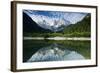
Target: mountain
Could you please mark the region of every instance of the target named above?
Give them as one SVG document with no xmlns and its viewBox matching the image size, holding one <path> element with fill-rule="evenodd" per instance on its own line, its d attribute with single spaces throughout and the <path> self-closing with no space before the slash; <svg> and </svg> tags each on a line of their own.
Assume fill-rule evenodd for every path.
<svg viewBox="0 0 100 73">
<path fill-rule="evenodd" d="M 85 16 L 83 20 L 78 22 L 75 24 L 71 24 L 68 26 L 64 28 L 63 32 L 67 34 L 70 33 L 71 34 L 72 33 L 79 34 L 77 33 L 81 34 L 85 33 L 89 35 L 90 37 L 91 27 L 91 15 L 89 14 L 86 15 L 88 16 Z"/>
<path fill-rule="evenodd" d="M 51 16 L 46 13 L 48 12 L 45 12 L 45 15 L 41 15 L 41 14 L 34 13 L 34 11 L 31 12 L 33 13 L 29 13 L 29 11 L 23 11 L 23 28 L 24 36 L 26 33 L 26 36 L 44 36 L 42 37 L 46 36 L 45 37 L 49 36 L 47 37 L 54 36 L 63 36 L 61 35 L 66 36 L 77 36 L 77 35 L 81 37 L 82 36 L 87 36 L 85 37 L 90 36 L 91 28 L 91 23 L 89 22 L 91 22 L 90 18 L 91 20 L 91 16 L 90 14 L 76 13 L 69 13 L 70 16 L 68 17 L 71 21 L 73 20 L 73 23 L 75 24 L 71 24 L 71 22 L 67 20 L 67 17 L 66 18 L 66 19 L 58 13 L 55 13 L 59 15 L 57 16 L 53 13 L 55 12 L 51 12 L 56 16 Z M 74 18 L 77 16 L 82 17 L 81 20 L 77 20 L 77 22 L 75 18 L 75 20 L 72 19 L 71 20 L 72 15 L 75 16 Z M 66 16 L 68 16 L 68 12 L 67 14 Z M 56 32 L 58 33 L 53 33 Z M 77 19 L 79 19 L 78 17 Z"/>
<path fill-rule="evenodd" d="M 53 32 L 58 32 L 63 30 L 63 29 L 71 24 L 75 24 L 80 21 L 84 19 L 83 18 L 88 14 L 86 13 L 81 13 L 83 12 L 80 13 L 76 12 L 78 13 L 74 12 L 67 12 L 53 11 L 45 11 L 31 10 L 23 10 L 23 12 L 27 14 L 31 19 L 37 23 L 37 25 L 41 27 L 42 28 L 50 30 Z"/>
<path fill-rule="evenodd" d="M 34 21 L 25 13 L 23 11 L 23 32 L 25 33 L 29 33 L 36 32 L 34 33 L 43 32 L 51 32 L 51 30 L 47 29 L 45 29 L 41 27 Z"/>
<path fill-rule="evenodd" d="M 34 13 L 30 13 L 29 11 L 24 11 L 24 13 L 26 13 L 31 19 L 37 23 L 37 25 L 41 27 L 42 28 L 52 30 L 50 31 L 55 32 L 61 31 L 65 28 L 64 27 L 68 26 L 70 23 L 71 25 L 70 21 L 67 20 L 61 17 L 55 17 L 42 15 Z"/>
</svg>

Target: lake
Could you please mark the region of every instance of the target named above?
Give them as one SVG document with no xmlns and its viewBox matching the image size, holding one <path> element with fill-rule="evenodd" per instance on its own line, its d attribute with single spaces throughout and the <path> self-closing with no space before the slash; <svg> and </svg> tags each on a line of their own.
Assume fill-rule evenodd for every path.
<svg viewBox="0 0 100 73">
<path fill-rule="evenodd" d="M 23 40 L 23 62 L 27 62 L 25 63 L 32 62 L 38 62 L 53 61 L 61 61 L 76 60 L 80 60 L 91 59 L 91 42 L 90 40 L 86 41 L 85 39 L 85 41 L 81 40 L 82 41 L 72 40 L 74 41 L 70 40 Z"/>
</svg>

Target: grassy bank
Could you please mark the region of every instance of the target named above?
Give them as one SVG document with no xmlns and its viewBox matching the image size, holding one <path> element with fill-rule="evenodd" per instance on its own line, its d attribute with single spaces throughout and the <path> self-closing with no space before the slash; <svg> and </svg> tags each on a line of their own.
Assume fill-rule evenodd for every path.
<svg viewBox="0 0 100 73">
<path fill-rule="evenodd" d="M 92 33 L 88 32 L 84 32 L 78 33 L 80 32 L 67 33 L 58 33 L 54 32 L 56 33 L 24 33 L 24 36 L 31 37 L 46 37 L 44 38 L 49 37 L 54 37 L 58 36 L 63 37 L 90 37 L 91 35 L 90 34 Z"/>
</svg>

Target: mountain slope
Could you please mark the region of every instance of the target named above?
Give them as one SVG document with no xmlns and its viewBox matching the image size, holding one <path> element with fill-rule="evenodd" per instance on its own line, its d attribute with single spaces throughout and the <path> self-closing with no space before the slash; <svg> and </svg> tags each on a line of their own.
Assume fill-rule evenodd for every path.
<svg viewBox="0 0 100 73">
<path fill-rule="evenodd" d="M 43 15 L 35 13 L 34 14 L 34 10 L 33 13 L 31 13 L 28 11 L 24 11 L 24 13 L 25 13 L 34 21 L 38 24 L 38 26 L 42 27 L 42 28 L 51 30 L 52 32 L 56 32 L 64 30 L 63 29 L 63 28 L 69 25 L 70 23 L 71 25 L 71 22 L 61 17 L 57 17 L 52 15 L 50 16 Z M 62 27 L 63 25 L 64 27 Z M 47 13 L 46 12 L 46 14 L 47 14 Z"/>
<path fill-rule="evenodd" d="M 47 33 L 45 32 L 52 32 L 50 30 L 42 28 L 43 27 L 38 26 L 38 24 L 30 18 L 27 14 L 23 12 L 23 32 L 26 33 L 31 33 L 35 32 L 36 33 L 40 32 L 45 33 L 43 32 Z"/>
<path fill-rule="evenodd" d="M 75 35 L 79 34 L 83 34 L 81 35 L 86 34 L 88 36 L 90 36 L 91 28 L 91 17 L 89 13 L 86 17 L 85 15 L 85 17 L 82 21 L 75 23 L 77 24 L 72 24 L 67 27 L 64 27 L 66 28 L 62 31 L 66 34 L 77 34 Z"/>
</svg>

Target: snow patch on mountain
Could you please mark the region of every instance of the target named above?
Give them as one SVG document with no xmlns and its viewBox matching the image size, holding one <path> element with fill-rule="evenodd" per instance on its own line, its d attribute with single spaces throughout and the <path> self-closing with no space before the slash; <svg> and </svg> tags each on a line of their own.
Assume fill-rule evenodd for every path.
<svg viewBox="0 0 100 73">
<path fill-rule="evenodd" d="M 52 11 L 41 11 L 27 10 L 22 11 L 25 13 L 30 17 L 31 17 L 32 20 L 36 22 L 39 26 L 45 29 L 50 29 L 48 30 L 54 31 L 54 32 L 63 30 L 64 28 L 65 27 L 71 24 L 73 24 L 77 22 L 82 20 L 86 15 L 86 13 L 81 13 L 67 12 L 58 12 L 54 11 L 56 12 Z"/>
</svg>

